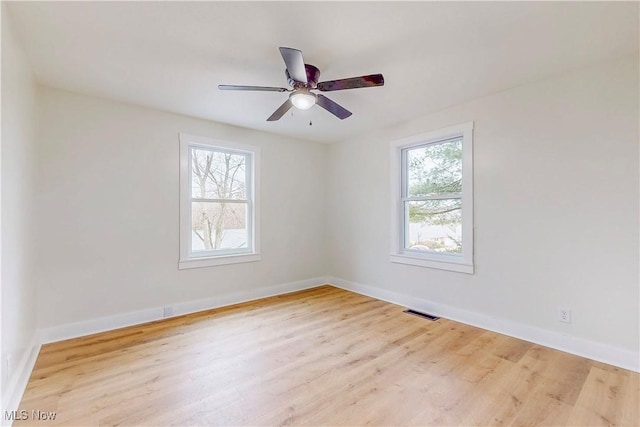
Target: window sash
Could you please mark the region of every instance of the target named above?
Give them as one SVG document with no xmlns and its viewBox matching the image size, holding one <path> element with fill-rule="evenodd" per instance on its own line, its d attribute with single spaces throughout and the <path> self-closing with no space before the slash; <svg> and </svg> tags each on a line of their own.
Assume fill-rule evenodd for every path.
<svg viewBox="0 0 640 427">
<path fill-rule="evenodd" d="M 243 204 L 247 205 L 247 216 L 246 220 L 247 238 L 247 248 L 229 248 L 213 249 L 193 250 L 193 236 L 192 232 L 188 233 L 188 254 L 189 258 L 198 258 L 238 254 L 253 253 L 254 251 L 253 216 L 253 205 L 250 200 L 224 199 L 192 199 L 189 205 L 189 217 L 192 218 L 193 212 L 193 204 L 201 202 L 228 203 Z M 193 230 L 193 223 L 191 219 L 189 222 L 190 230 L 191 231 Z"/>
<path fill-rule="evenodd" d="M 194 150 L 205 151 L 213 153 L 220 153 L 245 157 L 245 199 L 220 199 L 197 198 L 193 196 L 193 185 L 189 185 L 189 193 L 192 202 L 198 199 L 202 201 L 225 200 L 248 200 L 253 199 L 254 196 L 252 192 L 253 186 L 253 178 L 252 174 L 253 168 L 253 154 L 242 151 L 220 147 L 204 146 L 200 144 L 189 144 L 188 151 L 189 158 L 188 171 L 189 179 L 193 180 L 193 164 L 192 159 Z"/>
<path fill-rule="evenodd" d="M 463 192 L 457 193 L 446 193 L 415 197 L 408 197 L 409 189 L 409 154 L 411 151 L 418 150 L 426 146 L 438 145 L 456 141 L 460 141 L 464 144 L 463 135 L 457 136 L 421 143 L 401 149 L 401 193 L 400 208 L 402 212 L 402 229 L 400 247 L 400 252 L 407 252 L 419 256 L 430 254 L 436 256 L 444 255 L 462 259 L 462 253 L 442 252 L 442 253 L 431 251 L 425 252 L 409 248 L 410 236 L 410 215 L 408 207 L 408 202 L 417 201 L 440 200 L 447 200 L 458 199 L 462 201 L 463 197 Z M 462 247 L 464 251 L 465 243 L 463 239 Z M 464 209 L 464 205 L 461 201 L 461 209 Z M 464 179 L 464 167 L 463 169 L 463 181 Z"/>
<path fill-rule="evenodd" d="M 419 201 L 432 200 L 455 199 L 459 199 L 463 198 L 463 193 L 444 193 L 442 194 L 429 196 L 411 197 L 402 197 L 401 200 L 402 202 L 409 201 Z"/>
<path fill-rule="evenodd" d="M 197 202 L 224 203 L 248 203 L 251 201 L 248 199 L 220 199 L 198 198 L 193 198 L 192 197 L 191 202 Z"/>
<path fill-rule="evenodd" d="M 188 214 L 190 231 L 193 230 L 193 222 L 192 218 L 193 210 L 193 203 L 202 202 L 247 204 L 247 216 L 246 220 L 247 234 L 247 248 L 230 248 L 202 250 L 193 250 L 193 236 L 192 232 L 188 232 L 188 239 L 187 256 L 190 258 L 202 258 L 206 257 L 250 253 L 254 253 L 254 213 L 252 199 L 253 199 L 252 154 L 242 151 L 219 147 L 203 146 L 199 144 L 190 144 L 188 152 L 189 156 L 189 164 L 188 171 L 189 179 L 193 181 L 193 164 L 192 159 L 194 150 L 205 151 L 216 153 L 228 154 L 241 156 L 245 158 L 245 193 L 248 198 L 242 199 L 213 199 L 197 197 L 193 197 L 193 185 L 189 185 L 190 199 Z"/>
<path fill-rule="evenodd" d="M 410 253 L 417 256 L 429 255 L 442 256 L 448 256 L 460 259 L 462 258 L 463 254 L 462 252 L 458 253 L 447 251 L 440 252 L 431 250 L 427 251 L 417 249 L 413 249 L 409 246 L 411 239 L 410 237 L 411 233 L 410 212 L 409 205 L 411 201 L 417 201 L 415 200 L 409 200 L 401 202 L 401 207 L 403 215 L 403 229 L 401 247 L 401 251 L 404 252 Z M 461 228 L 463 224 L 462 220 L 464 207 L 462 202 L 461 197 L 451 197 L 453 198 L 441 199 L 434 199 L 437 200 L 461 200 L 460 204 L 461 216 Z M 464 236 L 461 234 L 462 245 L 461 249 L 464 250 Z M 424 199 L 427 200 L 435 200 L 433 199 Z"/>
<path fill-rule="evenodd" d="M 409 179 L 408 175 L 409 175 L 408 153 L 414 150 L 418 150 L 427 146 L 444 144 L 457 141 L 461 141 L 463 147 L 462 149 L 464 153 L 464 135 L 458 135 L 456 136 L 420 143 L 403 148 L 400 150 L 401 154 L 401 197 L 405 200 L 411 200 L 412 198 L 407 197 L 409 190 L 408 185 Z M 436 194 L 428 196 L 419 196 L 422 197 L 432 197 L 433 199 L 442 198 L 449 198 L 449 194 L 444 193 L 440 194 Z M 463 169 L 462 192 L 452 194 L 457 194 L 461 196 L 464 191 L 464 158 L 463 160 Z M 420 200 L 422 199 L 416 198 L 414 200 Z"/>
</svg>

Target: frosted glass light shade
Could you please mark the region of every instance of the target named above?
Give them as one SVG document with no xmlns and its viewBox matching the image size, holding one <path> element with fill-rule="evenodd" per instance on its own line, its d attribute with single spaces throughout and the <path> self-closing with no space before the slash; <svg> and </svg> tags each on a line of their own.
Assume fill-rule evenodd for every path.
<svg viewBox="0 0 640 427">
<path fill-rule="evenodd" d="M 290 99 L 292 103 L 296 108 L 304 110 L 311 108 L 316 102 L 316 95 L 310 92 L 306 91 L 298 91 L 290 94 Z"/>
</svg>

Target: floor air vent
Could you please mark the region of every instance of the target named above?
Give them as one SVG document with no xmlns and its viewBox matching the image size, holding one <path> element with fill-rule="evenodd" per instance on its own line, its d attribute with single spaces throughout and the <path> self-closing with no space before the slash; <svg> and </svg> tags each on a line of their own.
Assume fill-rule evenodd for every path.
<svg viewBox="0 0 640 427">
<path fill-rule="evenodd" d="M 406 313 L 411 314 L 420 317 L 433 321 L 435 321 L 439 319 L 439 317 L 429 314 L 410 309 L 408 309 L 403 312 Z"/>
</svg>

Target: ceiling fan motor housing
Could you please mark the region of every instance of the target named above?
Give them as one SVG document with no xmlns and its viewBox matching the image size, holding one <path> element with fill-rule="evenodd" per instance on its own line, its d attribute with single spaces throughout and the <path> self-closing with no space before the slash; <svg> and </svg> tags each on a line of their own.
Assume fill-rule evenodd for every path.
<svg viewBox="0 0 640 427">
<path fill-rule="evenodd" d="M 285 69 L 285 73 L 288 80 L 289 85 L 295 89 L 302 88 L 315 89 L 320 76 L 320 70 L 316 67 L 309 64 L 305 64 L 305 69 L 307 77 L 307 83 L 297 81 L 291 78 L 289 71 Z"/>
<path fill-rule="evenodd" d="M 277 121 L 288 111 L 293 107 L 304 110 L 317 105 L 342 120 L 350 117 L 352 113 L 323 94 L 315 94 L 311 90 L 332 91 L 380 86 L 384 86 L 384 79 L 382 74 L 376 74 L 319 82 L 320 70 L 315 66 L 304 63 L 303 55 L 300 50 L 287 47 L 278 47 L 286 66 L 285 75 L 291 88 L 259 86 L 221 85 L 217 86 L 221 90 L 260 91 L 271 92 L 290 92 L 289 97 L 266 121 Z"/>
</svg>

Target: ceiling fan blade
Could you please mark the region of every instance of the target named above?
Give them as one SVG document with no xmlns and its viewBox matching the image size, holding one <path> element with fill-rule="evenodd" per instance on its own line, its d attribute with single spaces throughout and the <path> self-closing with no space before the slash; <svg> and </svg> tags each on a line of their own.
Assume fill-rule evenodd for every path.
<svg viewBox="0 0 640 427">
<path fill-rule="evenodd" d="M 284 47 L 280 47 L 279 49 L 287 68 L 289 75 L 293 80 L 304 83 L 307 83 L 307 76 L 303 56 L 301 51 L 296 49 Z"/>
<path fill-rule="evenodd" d="M 293 105 L 289 99 L 288 99 L 266 120 L 269 121 L 276 121 L 280 119 Z"/>
<path fill-rule="evenodd" d="M 333 101 L 321 94 L 317 94 L 317 105 L 323 108 L 342 120 L 352 115 L 352 113 Z"/>
<path fill-rule="evenodd" d="M 228 85 L 218 85 L 218 90 L 227 90 L 250 91 L 263 91 L 282 92 L 289 91 L 289 89 L 277 87 L 250 86 Z"/>
<path fill-rule="evenodd" d="M 384 79 L 382 74 L 375 74 L 371 75 L 350 78 L 321 82 L 317 83 L 317 89 L 321 91 L 332 91 L 350 89 L 367 87 L 384 86 Z"/>
</svg>

